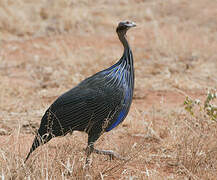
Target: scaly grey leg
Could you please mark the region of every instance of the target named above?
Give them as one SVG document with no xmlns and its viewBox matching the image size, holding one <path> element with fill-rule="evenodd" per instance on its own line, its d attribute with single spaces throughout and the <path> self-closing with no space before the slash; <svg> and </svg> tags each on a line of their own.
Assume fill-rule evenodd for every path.
<svg viewBox="0 0 217 180">
<path fill-rule="evenodd" d="M 92 152 L 95 153 L 99 154 L 108 155 L 111 161 L 112 160 L 116 158 L 117 159 L 123 159 L 121 160 L 125 159 L 123 158 L 118 154 L 114 152 L 111 150 L 99 150 L 94 148 Z"/>
</svg>

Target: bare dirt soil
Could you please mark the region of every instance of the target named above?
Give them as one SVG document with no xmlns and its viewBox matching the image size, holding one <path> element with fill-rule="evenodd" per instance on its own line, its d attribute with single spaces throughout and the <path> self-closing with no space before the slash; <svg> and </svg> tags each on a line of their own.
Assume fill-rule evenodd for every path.
<svg viewBox="0 0 217 180">
<path fill-rule="evenodd" d="M 211 120 L 199 108 L 195 108 L 194 117 L 184 110 L 184 101 L 186 96 L 203 101 L 206 97 L 207 90 L 211 88 L 217 88 L 217 58 L 216 54 L 217 44 L 217 2 L 208 0 L 176 1 L 171 0 L 163 1 L 148 1 L 136 0 L 108 2 L 104 1 L 91 1 L 83 0 L 78 2 L 70 1 L 28 1 L 20 0 L 15 2 L 0 2 L 0 141 L 0 177 L 8 179 L 109 179 L 215 179 L 217 171 L 217 142 L 216 122 Z M 56 138 L 33 153 L 27 164 L 22 163 L 31 146 L 35 131 L 39 126 L 42 115 L 52 102 L 61 94 L 74 86 L 87 77 L 113 64 L 121 57 L 123 49 L 115 33 L 115 28 L 118 22 L 124 19 L 134 20 L 138 26 L 128 32 L 128 39 L 134 53 L 136 81 L 133 103 L 129 115 L 123 123 L 112 131 L 103 135 L 95 145 L 100 148 L 114 150 L 127 159 L 123 161 L 115 159 L 111 161 L 104 156 L 92 155 L 92 167 L 88 169 L 83 168 L 85 160 L 86 135 L 79 132 L 60 138 Z"/>
</svg>

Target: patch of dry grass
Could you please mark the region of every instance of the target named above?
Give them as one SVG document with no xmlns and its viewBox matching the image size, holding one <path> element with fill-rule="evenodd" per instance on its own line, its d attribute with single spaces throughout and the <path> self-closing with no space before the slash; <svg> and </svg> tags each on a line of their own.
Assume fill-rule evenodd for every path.
<svg viewBox="0 0 217 180">
<path fill-rule="evenodd" d="M 27 164 L 23 163 L 23 157 L 27 152 L 31 144 L 32 136 L 20 134 L 21 130 L 15 131 L 8 137 L 1 138 L 1 154 L 0 158 L 2 171 L 1 176 L 8 178 L 20 179 L 29 178 L 33 179 L 58 178 L 66 179 L 71 177 L 81 179 L 89 177 L 93 179 L 134 177 L 139 179 L 146 178 L 153 179 L 165 177 L 179 179 L 179 178 L 206 179 L 215 179 L 217 168 L 216 160 L 217 156 L 216 150 L 217 146 L 216 140 L 217 136 L 216 128 L 217 124 L 201 116 L 193 117 L 187 114 L 182 110 L 171 111 L 160 108 L 152 108 L 148 120 L 141 126 L 141 120 L 139 119 L 132 124 L 132 117 L 129 117 L 123 125 L 110 133 L 101 137 L 96 146 L 100 148 L 111 149 L 119 153 L 127 159 L 125 161 L 117 160 L 109 161 L 107 157 L 93 154 L 92 157 L 92 167 L 84 170 L 85 154 L 83 150 L 86 146 L 86 136 L 81 133 L 76 133 L 60 138 L 53 139 L 50 143 L 41 147 L 34 152 Z M 160 123 L 155 122 L 161 119 Z M 138 118 L 142 114 L 135 116 Z"/>
<path fill-rule="evenodd" d="M 122 179 L 126 178 L 145 179 L 214 179 L 217 172 L 216 134 L 216 123 L 211 121 L 200 112 L 196 110 L 194 118 L 185 112 L 183 104 L 184 100 L 183 92 L 195 97 L 204 97 L 205 88 L 216 87 L 217 61 L 216 62 L 217 37 L 216 2 L 207 0 L 177 1 L 171 0 L 161 1 L 123 0 L 114 2 L 83 0 L 78 2 L 70 1 L 56 1 L 38 0 L 37 2 L 30 0 L 4 1 L 0 1 L 0 136 L 0 176 L 4 179 L 105 179 Z M 111 65 L 118 60 L 122 53 L 122 48 L 114 32 L 117 22 L 126 19 L 134 20 L 139 27 L 129 31 L 128 38 L 134 53 L 136 80 L 135 99 L 129 115 L 122 125 L 100 138 L 96 145 L 100 148 L 111 149 L 126 157 L 126 161 L 115 160 L 110 162 L 105 156 L 93 155 L 92 169 L 83 169 L 85 158 L 83 149 L 86 145 L 86 136 L 81 133 L 75 133 L 62 138 L 57 138 L 35 151 L 27 164 L 23 164 L 23 160 L 31 145 L 34 131 L 39 125 L 41 117 L 45 110 L 55 98 L 87 77 Z"/>
</svg>

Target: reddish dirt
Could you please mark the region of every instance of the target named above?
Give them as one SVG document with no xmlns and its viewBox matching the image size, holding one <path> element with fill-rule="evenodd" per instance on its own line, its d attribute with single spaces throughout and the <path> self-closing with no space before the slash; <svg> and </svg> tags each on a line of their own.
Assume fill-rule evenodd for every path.
<svg viewBox="0 0 217 180">
<path fill-rule="evenodd" d="M 94 46 L 94 48 L 101 48 L 101 44 L 95 43 L 102 38 L 100 37 L 79 37 L 79 36 L 71 38 L 72 37 L 64 36 L 49 37 L 47 38 L 37 38 L 25 41 L 17 41 L 3 42 L 2 44 L 1 53 L 6 60 L 10 69 L 12 67 L 14 74 L 7 78 L 11 81 L 11 86 L 17 87 L 15 86 L 21 85 L 27 87 L 35 87 L 34 82 L 26 76 L 28 72 L 22 71 L 22 69 L 17 68 L 17 64 L 18 65 L 22 66 L 22 63 L 28 60 L 31 56 L 36 54 L 45 59 L 49 57 L 49 59 L 55 59 L 58 55 L 55 49 L 51 44 L 56 43 L 60 44 L 64 41 L 70 49 L 75 48 L 81 48 L 85 45 L 86 46 Z M 134 117 L 136 117 L 138 112 L 150 111 L 153 107 L 157 109 L 160 108 L 164 108 L 166 109 L 176 107 L 182 107 L 186 95 L 189 95 L 195 98 L 200 96 L 200 97 L 205 95 L 201 90 L 188 91 L 176 89 L 171 91 L 167 90 L 157 91 L 149 90 L 135 89 L 135 94 L 132 107 L 130 113 Z M 9 136 L 0 136 L 0 144 L 5 147 L 14 144 L 18 144 L 17 149 L 13 149 L 14 152 L 21 153 L 21 157 L 25 157 L 33 139 L 33 135 L 24 133 L 21 131 L 18 138 L 16 137 L 16 133 Z M 119 133 L 118 137 L 115 142 L 116 144 L 125 142 L 129 142 L 130 144 L 141 141 L 142 137 L 134 135 L 129 134 L 124 137 Z M 104 38 L 105 46 L 109 47 L 118 43 L 117 39 L 108 37 Z M 148 140 L 148 138 L 144 140 L 148 143 L 158 144 L 158 140 L 153 138 Z M 49 97 L 43 100 L 47 102 L 52 102 L 55 97 Z M 170 167 L 161 174 L 167 174 L 171 172 Z M 133 161 L 134 165 L 132 166 L 141 166 Z M 127 124 L 123 124 L 122 127 L 127 127 Z M 163 132 L 161 138 L 164 138 L 164 134 Z M 61 140 L 55 140 L 60 143 L 61 143 Z M 152 164 L 149 164 L 151 169 Z"/>
</svg>

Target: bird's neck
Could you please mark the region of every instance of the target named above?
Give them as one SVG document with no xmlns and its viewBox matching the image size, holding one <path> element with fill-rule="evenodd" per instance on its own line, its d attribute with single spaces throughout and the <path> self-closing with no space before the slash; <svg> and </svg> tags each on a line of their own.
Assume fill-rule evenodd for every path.
<svg viewBox="0 0 217 180">
<path fill-rule="evenodd" d="M 130 78 L 129 82 L 131 85 L 132 89 L 134 89 L 134 70 L 133 61 L 133 57 L 130 47 L 126 38 L 126 33 L 120 34 L 122 33 L 118 33 L 118 36 L 124 47 L 124 52 L 122 58 L 121 57 L 120 62 L 124 62 L 125 61 L 130 67 L 129 72 L 130 70 Z"/>
<path fill-rule="evenodd" d="M 120 40 L 124 47 L 124 51 L 128 51 L 130 48 L 128 42 L 126 38 L 126 34 L 125 33 L 121 34 L 123 33 L 118 33 L 118 36 Z"/>
<path fill-rule="evenodd" d="M 127 61 L 127 64 L 131 64 L 130 65 L 132 68 L 133 70 L 133 60 L 132 53 L 130 47 L 126 38 L 126 33 L 118 33 L 118 36 L 120 40 L 123 45 L 124 49 L 123 55 L 120 61 Z"/>
</svg>

